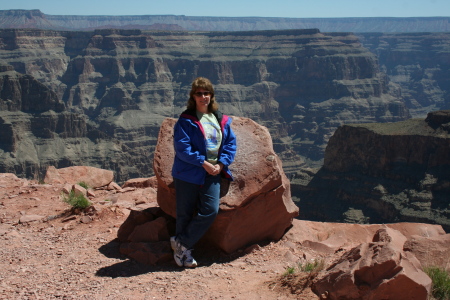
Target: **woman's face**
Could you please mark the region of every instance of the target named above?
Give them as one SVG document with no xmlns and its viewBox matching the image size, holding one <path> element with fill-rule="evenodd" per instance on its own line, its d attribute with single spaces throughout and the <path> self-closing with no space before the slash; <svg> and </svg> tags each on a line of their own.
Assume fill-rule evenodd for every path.
<svg viewBox="0 0 450 300">
<path fill-rule="evenodd" d="M 194 99 L 196 103 L 196 110 L 198 110 L 200 112 L 204 113 L 208 111 L 208 105 L 210 104 L 211 94 L 209 91 L 201 88 L 199 89 L 197 89 L 193 95 L 194 95 Z"/>
</svg>

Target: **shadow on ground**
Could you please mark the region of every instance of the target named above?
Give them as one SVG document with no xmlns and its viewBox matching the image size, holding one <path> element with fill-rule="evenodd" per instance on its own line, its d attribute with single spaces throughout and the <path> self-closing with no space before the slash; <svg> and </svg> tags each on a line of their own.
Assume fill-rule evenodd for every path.
<svg viewBox="0 0 450 300">
<path fill-rule="evenodd" d="M 129 258 L 119 252 L 120 242 L 116 239 L 104 245 L 99 248 L 99 252 L 109 258 L 116 259 L 120 259 L 121 261 L 109 266 L 104 266 L 97 270 L 96 276 L 103 277 L 117 278 L 118 277 L 129 277 L 138 276 L 146 273 L 159 272 L 172 272 L 181 271 L 185 268 L 178 267 L 174 261 L 172 260 L 154 265 L 147 265 Z M 199 264 L 198 268 L 204 267 L 208 267 L 214 264 L 218 263 L 222 264 L 229 263 L 246 254 L 244 250 L 239 250 L 231 254 L 227 254 L 205 242 L 199 242 L 193 254 Z M 261 243 L 260 246 L 263 246 L 267 243 Z"/>
</svg>

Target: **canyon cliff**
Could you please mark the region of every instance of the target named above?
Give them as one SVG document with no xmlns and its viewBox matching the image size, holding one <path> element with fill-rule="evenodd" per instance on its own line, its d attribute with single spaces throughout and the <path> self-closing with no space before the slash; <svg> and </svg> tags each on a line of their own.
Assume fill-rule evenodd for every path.
<svg viewBox="0 0 450 300">
<path fill-rule="evenodd" d="M 210 78 L 215 86 L 217 98 L 225 114 L 247 117 L 269 128 L 275 150 L 282 160 L 285 172 L 290 175 L 306 162 L 312 164 L 321 162 L 327 141 L 337 127 L 345 123 L 404 121 L 411 116 L 401 97 L 390 91 L 388 77 L 379 70 L 377 57 L 361 45 L 357 37 L 348 33 L 321 33 L 318 29 L 245 32 L 177 32 L 126 30 L 100 30 L 89 32 L 48 31 L 25 29 L 0 30 L 0 52 L 2 92 L 0 118 L 6 134 L 2 134 L 0 154 L 2 172 L 13 172 L 21 176 L 40 178 L 48 166 L 90 165 L 114 170 L 119 182 L 135 177 L 152 176 L 153 153 L 160 125 L 166 117 L 176 117 L 184 109 L 192 80 L 199 75 Z M 36 97 L 34 109 L 27 108 L 30 97 Z M 30 85 L 38 87 L 30 90 Z"/>
<path fill-rule="evenodd" d="M 305 169 L 298 172 L 291 180 L 292 194 L 301 207 L 301 218 L 312 220 L 359 223 L 423 222 L 440 224 L 448 232 L 450 228 L 450 204 L 448 198 L 450 190 L 450 111 L 436 111 L 428 114 L 426 119 L 414 119 L 393 123 L 379 123 L 346 125 L 339 127 L 330 139 L 326 149 L 324 164 L 319 170 Z"/>
<path fill-rule="evenodd" d="M 450 109 L 450 32 L 434 33 L 425 32 L 421 33 L 372 33 L 358 34 L 362 44 L 376 54 L 378 58 L 381 70 L 387 74 L 389 78 L 391 87 L 390 91 L 400 96 L 405 102 L 412 116 L 424 118 L 429 111 L 444 109 Z"/>
</svg>

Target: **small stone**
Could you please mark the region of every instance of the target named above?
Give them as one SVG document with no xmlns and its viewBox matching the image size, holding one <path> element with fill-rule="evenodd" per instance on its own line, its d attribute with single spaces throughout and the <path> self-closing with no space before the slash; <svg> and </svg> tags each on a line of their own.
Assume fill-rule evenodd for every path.
<svg viewBox="0 0 450 300">
<path fill-rule="evenodd" d="M 62 220 L 62 222 L 68 222 L 69 221 L 74 220 L 78 217 L 74 215 L 70 215 L 72 216 L 67 217 Z"/>
<path fill-rule="evenodd" d="M 87 195 L 87 190 L 81 186 L 77 184 L 75 184 L 74 186 L 73 184 L 72 190 L 74 191 L 75 195 L 81 195 L 86 197 Z"/>
<path fill-rule="evenodd" d="M 117 184 L 118 183 L 112 182 L 108 185 L 108 188 L 106 189 L 111 190 L 115 190 L 119 191 L 123 189 Z"/>
<path fill-rule="evenodd" d="M 19 223 L 27 223 L 32 222 L 39 221 L 45 218 L 44 216 L 36 215 L 24 215 L 19 219 Z"/>
<path fill-rule="evenodd" d="M 87 196 L 90 197 L 95 197 L 95 194 L 93 190 L 89 189 L 87 191 Z"/>
<path fill-rule="evenodd" d="M 62 187 L 62 192 L 66 194 L 69 194 L 72 189 L 72 185 L 70 184 L 65 184 L 63 188 Z"/>
<path fill-rule="evenodd" d="M 86 224 L 90 223 L 91 221 L 92 223 L 92 218 L 89 216 L 83 216 L 80 218 L 80 222 Z"/>
</svg>

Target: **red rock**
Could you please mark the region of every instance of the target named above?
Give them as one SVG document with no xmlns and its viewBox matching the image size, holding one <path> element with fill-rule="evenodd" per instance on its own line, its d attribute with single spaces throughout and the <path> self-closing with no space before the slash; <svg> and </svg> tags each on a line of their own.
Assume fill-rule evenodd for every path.
<svg viewBox="0 0 450 300">
<path fill-rule="evenodd" d="M 157 185 L 157 180 L 155 176 L 148 178 L 137 178 L 131 179 L 125 182 L 122 186 L 122 188 L 132 187 L 139 188 L 144 188 L 151 187 L 155 189 L 157 188 L 158 184 Z"/>
<path fill-rule="evenodd" d="M 132 187 L 126 187 L 119 190 L 121 191 L 119 192 L 124 193 L 136 190 L 136 188 Z"/>
<path fill-rule="evenodd" d="M 364 299 L 368 299 L 426 300 L 431 287 L 431 280 L 421 269 L 420 263 L 412 254 L 403 252 L 403 244 L 407 239 L 399 231 L 389 228 L 377 230 L 372 243 L 364 243 L 347 252 L 325 271 L 324 275 L 313 284 L 312 289 L 318 295 L 326 294 L 328 299 Z"/>
<path fill-rule="evenodd" d="M 92 222 L 92 218 L 89 216 L 83 216 L 80 218 L 80 222 L 86 224 L 90 223 Z"/>
<path fill-rule="evenodd" d="M 20 180 L 19 179 L 15 174 L 11 173 L 0 173 L 0 179 L 16 180 Z"/>
<path fill-rule="evenodd" d="M 89 189 L 87 191 L 87 196 L 91 197 L 95 197 L 95 194 L 93 190 Z"/>
<path fill-rule="evenodd" d="M 167 219 L 163 217 L 160 217 L 152 221 L 148 222 L 141 225 L 137 225 L 134 229 L 132 233 L 128 237 L 129 242 L 153 242 L 160 241 L 169 240 L 169 236 L 167 224 Z"/>
<path fill-rule="evenodd" d="M 226 188 L 227 184 L 223 184 L 220 211 L 215 221 L 206 236 L 210 241 L 224 251 L 230 253 L 242 247 L 266 240 L 277 240 L 281 238 L 287 229 L 291 226 L 293 218 L 298 215 L 298 208 L 291 199 L 290 192 L 290 183 L 283 171 L 280 160 L 273 150 L 271 136 L 266 128 L 247 118 L 233 117 L 232 127 L 237 137 L 238 148 L 235 161 L 230 167 L 235 180 Z M 173 128 L 176 120 L 168 118 L 162 123 L 154 156 L 154 169 L 158 184 L 157 200 L 161 208 L 168 214 L 175 217 L 175 191 L 171 174 L 172 165 L 174 157 L 173 140 Z M 223 182 L 228 183 L 224 178 Z"/>
<path fill-rule="evenodd" d="M 46 217 L 39 215 L 25 215 L 21 217 L 20 216 L 19 223 L 26 223 L 38 221 L 42 220 Z"/>
<path fill-rule="evenodd" d="M 450 271 L 450 234 L 444 234 L 446 235 L 432 236 L 431 237 L 414 235 L 409 238 L 404 245 L 404 250 L 413 254 L 421 263 L 423 267 L 443 267 Z"/>
<path fill-rule="evenodd" d="M 125 208 L 134 209 L 136 208 L 137 202 L 141 203 L 145 202 L 146 203 L 156 203 L 156 191 L 152 188 L 148 188 L 140 189 L 136 189 L 132 191 L 129 191 L 123 194 L 121 190 L 116 193 L 108 196 L 108 198 L 112 203 L 120 206 Z"/>
<path fill-rule="evenodd" d="M 113 181 L 114 175 L 113 171 L 93 167 L 85 166 L 76 166 L 58 169 L 52 166 L 49 166 L 46 173 L 44 181 L 45 183 L 54 184 L 67 184 L 65 183 L 74 184 L 84 182 L 92 188 L 96 188 L 108 185 L 109 183 Z"/>
<path fill-rule="evenodd" d="M 62 220 L 63 223 L 74 220 L 78 217 L 76 215 L 72 215 L 70 216 L 69 216 L 63 219 Z"/>
<path fill-rule="evenodd" d="M 120 246 L 120 252 L 125 255 L 129 257 L 134 259 L 139 262 L 145 264 L 155 265 L 156 264 L 173 260 L 173 254 L 170 246 L 170 242 L 166 241 L 159 241 L 161 242 L 143 243 L 122 243 Z"/>
<path fill-rule="evenodd" d="M 159 207 L 154 207 L 143 210 L 131 210 L 129 215 L 125 221 L 120 227 L 118 231 L 118 238 L 120 242 L 131 242 L 133 233 L 135 237 L 133 241 L 137 241 L 136 239 L 137 233 L 135 232 L 135 228 L 148 223 L 152 223 L 156 227 L 161 228 L 161 220 L 155 223 L 153 221 L 161 217 L 166 217 Z M 154 241 L 157 239 L 141 239 L 144 241 Z M 170 224 L 168 225 L 166 220 L 165 226 L 170 228 L 171 226 Z M 164 235 L 160 236 L 168 240 L 168 237 Z"/>
<path fill-rule="evenodd" d="M 66 194 L 69 194 L 71 192 L 72 188 L 73 185 L 71 184 L 65 184 L 63 188 L 62 187 L 62 192 Z"/>
<path fill-rule="evenodd" d="M 142 263 L 149 264 L 155 264 L 173 259 L 173 255 L 169 241 L 169 231 L 174 232 L 174 223 L 172 218 L 164 213 L 159 207 L 153 207 L 142 211 L 131 210 L 130 214 L 124 223 L 120 227 L 118 231 L 118 238 L 121 243 L 120 252 Z"/>
<path fill-rule="evenodd" d="M 417 235 L 427 237 L 438 237 L 446 234 L 441 225 L 435 225 L 419 223 L 372 224 L 357 224 L 335 223 L 317 222 L 293 219 L 294 226 L 286 234 L 290 239 L 298 242 L 305 246 L 309 247 L 317 252 L 330 253 L 342 249 L 348 250 L 362 243 L 366 243 L 371 242 L 374 235 L 379 229 L 386 228 L 390 228 L 398 230 L 407 238 Z"/>
<path fill-rule="evenodd" d="M 87 190 L 81 186 L 77 184 L 74 184 L 72 188 L 72 190 L 74 193 L 74 194 L 78 196 L 79 195 L 86 197 L 87 195 Z"/>
<path fill-rule="evenodd" d="M 118 185 L 118 184 L 114 182 L 110 182 L 108 185 L 107 189 L 110 190 L 115 190 L 119 191 L 123 189 Z"/>
</svg>

